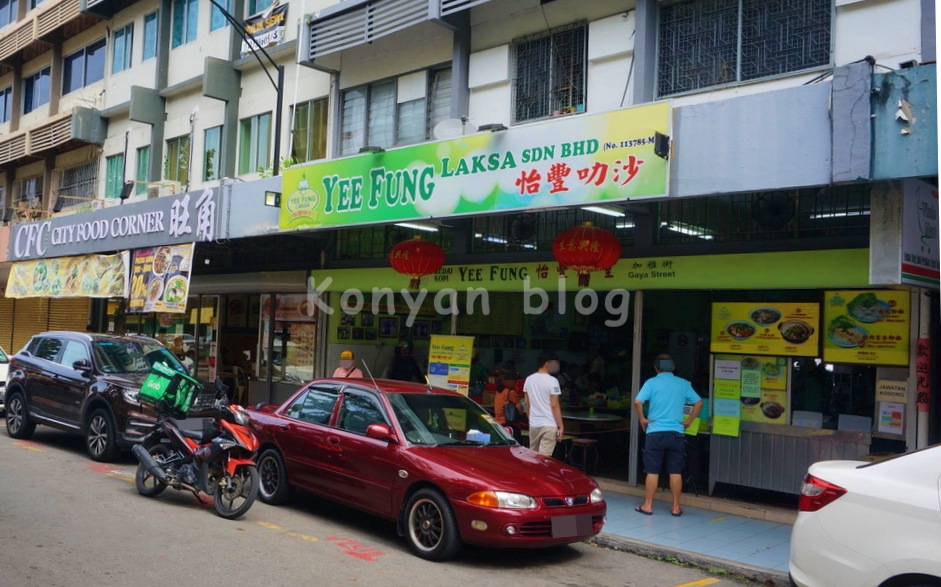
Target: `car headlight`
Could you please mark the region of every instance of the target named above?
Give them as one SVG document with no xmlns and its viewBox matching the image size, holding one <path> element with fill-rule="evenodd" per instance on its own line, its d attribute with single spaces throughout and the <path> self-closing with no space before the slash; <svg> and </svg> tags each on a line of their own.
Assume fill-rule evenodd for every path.
<svg viewBox="0 0 941 587">
<path fill-rule="evenodd" d="M 135 402 L 139 402 L 139 389 L 125 387 L 121 387 L 121 392 L 125 399 L 131 401 Z"/>
<path fill-rule="evenodd" d="M 515 509 L 534 509 L 538 506 L 535 498 L 522 494 L 500 491 L 481 491 L 468 496 L 467 501 L 472 504 L 492 508 Z"/>
<path fill-rule="evenodd" d="M 590 495 L 590 503 L 604 503 L 603 491 L 599 488 L 595 488 Z"/>
</svg>

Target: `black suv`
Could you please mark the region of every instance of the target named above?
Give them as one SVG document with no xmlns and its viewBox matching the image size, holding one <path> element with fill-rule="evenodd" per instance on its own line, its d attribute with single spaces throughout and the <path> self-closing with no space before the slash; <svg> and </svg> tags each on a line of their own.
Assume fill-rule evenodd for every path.
<svg viewBox="0 0 941 587">
<path fill-rule="evenodd" d="M 48 332 L 34 336 L 22 350 L 12 357 L 5 396 L 7 432 L 13 438 L 24 439 L 32 436 L 36 423 L 83 434 L 88 453 L 96 462 L 114 459 L 119 450 L 140 441 L 153 427 L 157 417 L 151 407 L 138 401 L 138 392 L 152 365 L 158 361 L 185 374 L 187 370 L 166 347 L 156 340 L 138 336 L 119 336 L 74 332 Z"/>
</svg>

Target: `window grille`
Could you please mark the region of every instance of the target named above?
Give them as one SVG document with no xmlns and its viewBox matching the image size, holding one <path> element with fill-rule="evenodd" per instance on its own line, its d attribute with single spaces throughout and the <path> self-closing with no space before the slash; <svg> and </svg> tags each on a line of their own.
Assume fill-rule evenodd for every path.
<svg viewBox="0 0 941 587">
<path fill-rule="evenodd" d="M 808 189 L 716 196 L 705 198 L 675 198 L 660 203 L 658 210 L 657 245 L 688 244 L 700 245 L 713 242 L 734 242 L 865 236 L 869 233 L 870 195 L 868 186 L 861 185 L 819 190 L 815 188 Z"/>
<path fill-rule="evenodd" d="M 66 206 L 77 204 L 91 199 L 95 199 L 96 195 L 98 179 L 99 159 L 95 159 L 86 163 L 58 170 L 54 175 L 58 184 L 56 188 L 56 200 L 63 199 Z"/>
<path fill-rule="evenodd" d="M 831 18 L 832 8 L 830 0 L 781 0 L 773 3 L 762 0 L 691 0 L 661 5 L 659 31 L 658 92 L 661 97 L 714 86 L 763 78 L 828 65 L 831 61 Z"/>
<path fill-rule="evenodd" d="M 395 225 L 382 226 L 354 227 L 338 231 L 338 241 L 337 254 L 339 259 L 378 259 L 387 258 L 392 247 L 401 241 L 410 239 L 417 235 L 427 241 L 436 243 L 443 248 L 446 253 L 453 253 L 455 229 L 444 226 L 440 226 L 437 232 L 423 231 Z"/>
<path fill-rule="evenodd" d="M 575 112 L 584 111 L 586 90 L 587 26 L 579 25 L 537 37 L 514 41 L 516 67 L 515 78 L 515 121 L 520 122 Z"/>
</svg>

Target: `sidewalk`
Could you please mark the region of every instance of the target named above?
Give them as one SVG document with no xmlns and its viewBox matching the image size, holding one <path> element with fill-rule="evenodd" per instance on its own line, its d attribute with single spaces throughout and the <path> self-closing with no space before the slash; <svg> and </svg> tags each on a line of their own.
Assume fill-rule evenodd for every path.
<svg viewBox="0 0 941 587">
<path fill-rule="evenodd" d="M 771 586 L 787 586 L 791 527 L 796 517 L 796 511 L 750 504 L 684 493 L 682 499 L 684 514 L 680 517 L 671 516 L 669 490 L 658 490 L 652 516 L 636 513 L 633 509 L 643 501 L 643 487 L 633 487 L 623 482 L 596 478 L 604 493 L 608 508 L 607 521 L 602 532 L 595 540 L 598 545 L 643 555 L 674 559 L 708 570 L 720 570 Z"/>
</svg>

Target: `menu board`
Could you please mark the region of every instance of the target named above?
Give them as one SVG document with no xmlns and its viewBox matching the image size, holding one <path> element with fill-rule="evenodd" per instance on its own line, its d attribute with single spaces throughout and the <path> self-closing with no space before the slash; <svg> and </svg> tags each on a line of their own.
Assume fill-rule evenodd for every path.
<svg viewBox="0 0 941 587">
<path fill-rule="evenodd" d="M 727 355 L 717 355 L 715 359 L 714 379 L 714 389 L 728 390 L 730 399 L 733 390 L 738 390 L 738 394 L 735 398 L 739 404 L 739 417 L 741 421 L 783 425 L 788 422 L 787 411 L 787 393 L 788 359 L 784 357 Z"/>
<path fill-rule="evenodd" d="M 823 352 L 823 359 L 828 362 L 879 365 L 896 365 L 907 366 L 909 362 L 910 318 L 910 292 L 903 290 L 850 290 L 850 291 L 825 291 L 823 322 L 825 326 Z"/>
<path fill-rule="evenodd" d="M 430 339 L 428 373 L 429 383 L 433 386 L 452 390 L 467 395 L 469 390 L 470 376 L 470 366 L 472 355 L 474 338 L 466 336 L 438 335 L 432 335 Z"/>
<path fill-rule="evenodd" d="M 712 306 L 711 352 L 716 353 L 729 353 L 796 356 L 818 356 L 819 303 L 780 303 L 768 304 L 733 302 L 716 302 Z"/>
<path fill-rule="evenodd" d="M 182 313 L 186 310 L 194 244 L 189 243 L 180 245 L 164 246 L 135 250 L 133 254 L 131 288 L 128 303 L 128 311 L 134 313 L 153 312 Z"/>
</svg>

